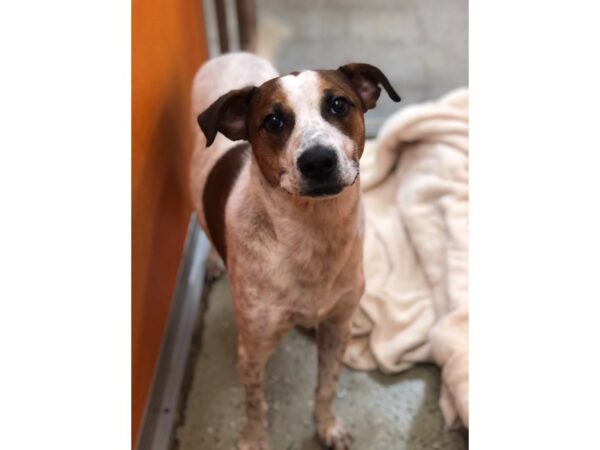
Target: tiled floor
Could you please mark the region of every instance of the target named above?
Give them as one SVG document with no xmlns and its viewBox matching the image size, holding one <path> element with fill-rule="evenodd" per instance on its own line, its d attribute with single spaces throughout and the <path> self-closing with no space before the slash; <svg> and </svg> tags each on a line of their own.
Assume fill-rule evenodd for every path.
<svg viewBox="0 0 600 450">
<path fill-rule="evenodd" d="M 354 449 L 367 450 L 463 450 L 468 447 L 462 433 L 445 431 L 437 403 L 439 387 L 439 372 L 434 366 L 424 365 L 396 376 L 386 376 L 376 372 L 359 372 L 344 368 L 341 376 L 336 405 L 338 413 L 349 426 L 355 438 Z M 226 277 L 214 284 L 203 321 L 201 350 L 195 362 L 192 382 L 187 395 L 182 424 L 176 431 L 175 449 L 183 450 L 231 450 L 244 419 L 243 393 L 235 367 L 235 327 L 230 293 Z M 284 338 L 268 365 L 265 382 L 266 397 L 269 404 L 269 430 L 272 450 L 316 450 L 321 448 L 314 437 L 311 409 L 316 376 L 316 349 L 310 335 L 294 330 Z"/>
</svg>

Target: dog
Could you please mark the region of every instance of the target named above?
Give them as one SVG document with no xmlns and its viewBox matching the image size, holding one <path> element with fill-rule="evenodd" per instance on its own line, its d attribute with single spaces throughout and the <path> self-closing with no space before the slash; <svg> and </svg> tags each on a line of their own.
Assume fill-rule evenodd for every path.
<svg viewBox="0 0 600 450">
<path fill-rule="evenodd" d="M 325 446 L 339 450 L 350 449 L 351 435 L 332 410 L 342 358 L 349 338 L 351 318 L 364 291 L 364 279 L 362 263 L 364 219 L 360 193 L 359 162 L 365 143 L 364 113 L 375 106 L 383 87 L 392 100 L 399 102 L 400 98 L 380 69 L 368 64 L 347 64 L 335 70 L 307 70 L 280 76 L 269 62 L 251 54 L 238 53 L 221 56 L 206 63 L 194 78 L 192 97 L 193 114 L 197 120 L 194 152 L 191 165 L 192 201 L 200 224 L 225 264 L 228 271 L 235 309 L 238 367 L 246 398 L 246 422 L 237 442 L 237 450 L 265 450 L 269 448 L 266 427 L 266 405 L 263 398 L 262 380 L 265 364 L 283 334 L 295 325 L 316 329 L 318 352 L 318 383 L 315 394 L 314 417 L 318 437 Z"/>
</svg>

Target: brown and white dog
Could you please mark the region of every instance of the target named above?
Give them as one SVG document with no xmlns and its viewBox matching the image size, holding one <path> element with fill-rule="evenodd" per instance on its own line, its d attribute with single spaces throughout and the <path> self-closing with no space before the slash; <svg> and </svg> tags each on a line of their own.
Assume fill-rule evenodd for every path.
<svg viewBox="0 0 600 450">
<path fill-rule="evenodd" d="M 383 73 L 369 64 L 348 64 L 336 70 L 303 71 L 280 77 L 268 62 L 251 54 L 239 53 L 215 58 L 201 67 L 194 81 L 192 107 L 203 134 L 197 131 L 191 174 L 193 203 L 201 226 L 226 264 L 232 289 L 237 327 L 238 369 L 246 394 L 246 423 L 238 441 L 238 449 L 267 450 L 266 407 L 262 392 L 262 377 L 265 364 L 282 335 L 294 325 L 316 328 L 318 351 L 318 375 L 314 411 L 317 433 L 324 444 L 337 450 L 350 448 L 350 435 L 332 409 L 341 361 L 349 336 L 351 318 L 364 290 L 362 259 L 363 215 L 359 183 L 359 162 L 365 142 L 364 113 L 375 106 L 382 85 L 394 101 L 401 101 Z"/>
</svg>

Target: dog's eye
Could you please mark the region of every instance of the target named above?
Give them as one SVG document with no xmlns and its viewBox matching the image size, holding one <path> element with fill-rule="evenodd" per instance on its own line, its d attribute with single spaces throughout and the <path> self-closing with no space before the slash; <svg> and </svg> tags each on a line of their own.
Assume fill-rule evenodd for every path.
<svg viewBox="0 0 600 450">
<path fill-rule="evenodd" d="M 341 116 L 345 116 L 348 111 L 349 106 L 347 101 L 343 98 L 341 97 L 337 97 L 332 101 L 331 106 L 331 111 L 334 115 Z"/>
<path fill-rule="evenodd" d="M 263 123 L 265 129 L 272 133 L 278 133 L 283 128 L 284 122 L 280 117 L 275 114 L 269 114 L 265 119 Z"/>
</svg>

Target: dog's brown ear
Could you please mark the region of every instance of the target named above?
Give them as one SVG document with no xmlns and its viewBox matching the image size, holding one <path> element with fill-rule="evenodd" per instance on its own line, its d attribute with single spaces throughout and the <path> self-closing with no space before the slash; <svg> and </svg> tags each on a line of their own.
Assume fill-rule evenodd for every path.
<svg viewBox="0 0 600 450">
<path fill-rule="evenodd" d="M 197 121 L 206 138 L 206 143 L 207 147 L 213 143 L 217 133 L 220 132 L 228 138 L 234 140 L 248 139 L 247 132 L 246 122 L 250 99 L 256 88 L 252 86 L 241 89 L 231 91 L 217 99 L 214 103 L 198 116 Z"/>
<path fill-rule="evenodd" d="M 359 63 L 351 63 L 338 68 L 348 79 L 350 83 L 362 101 L 364 111 L 374 108 L 379 97 L 381 90 L 379 86 L 381 84 L 385 89 L 391 99 L 396 102 L 400 102 L 401 98 L 392 87 L 386 76 L 382 73 L 380 69 L 369 64 Z"/>
</svg>

